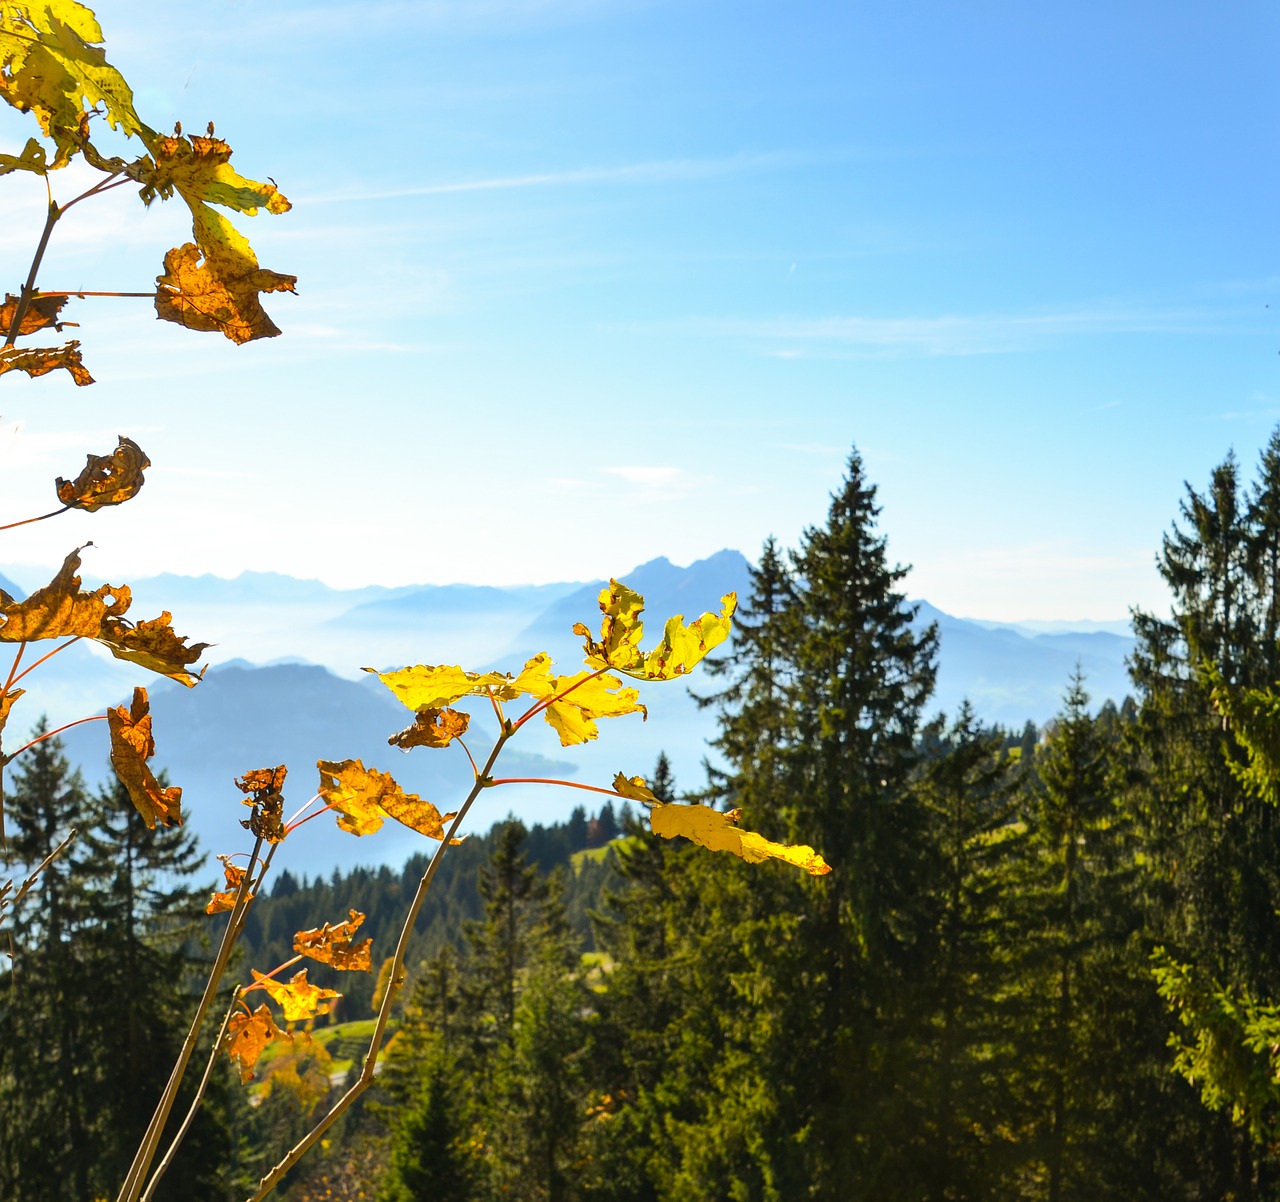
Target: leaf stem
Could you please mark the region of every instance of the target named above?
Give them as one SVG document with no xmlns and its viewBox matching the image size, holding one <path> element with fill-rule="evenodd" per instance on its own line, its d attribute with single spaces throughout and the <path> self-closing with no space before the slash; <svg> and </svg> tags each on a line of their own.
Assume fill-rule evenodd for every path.
<svg viewBox="0 0 1280 1202">
<path fill-rule="evenodd" d="M 18 670 L 26 648 L 28 643 L 25 639 L 19 643 L 16 654 L 3 690 L 0 690 L 0 696 L 6 695 L 15 683 L 18 678 Z"/>
<path fill-rule="evenodd" d="M 373 1082 L 378 1056 L 389 1019 L 392 1004 L 404 981 L 404 960 L 409 940 L 432 880 L 447 849 L 471 806 L 484 787 L 481 782 L 491 769 L 506 742 L 514 732 L 505 730 L 498 737 L 482 770 L 423 874 L 409 908 L 394 951 L 388 982 L 377 1017 L 375 1027 L 360 1075 L 355 1082 L 322 1119 L 260 1181 L 249 1202 L 259 1202 L 269 1194 L 294 1164 L 320 1139 L 329 1128 Z"/>
<path fill-rule="evenodd" d="M 67 505 L 59 509 L 39 516 L 21 520 L 16 522 L 0 525 L 0 531 L 8 530 L 45 520 L 59 515 L 69 510 L 73 506 Z"/>
<path fill-rule="evenodd" d="M 613 797 L 623 797 L 616 790 L 574 782 L 550 778 L 502 778 L 489 781 L 490 787 L 511 784 L 537 784 L 554 785 L 572 788 L 604 794 Z"/>
<path fill-rule="evenodd" d="M 471 753 L 461 737 L 456 737 L 455 741 L 461 746 L 469 761 L 474 775 L 477 779 L 480 775 L 479 770 Z"/>
<path fill-rule="evenodd" d="M 51 297 L 84 298 L 88 297 L 143 298 L 155 298 L 158 294 L 157 290 L 142 292 L 75 290 L 63 290 L 53 291 L 42 289 L 35 294 L 37 298 Z"/>
<path fill-rule="evenodd" d="M 4 757 L 5 763 L 10 762 L 19 755 L 40 743 L 56 736 L 76 726 L 97 721 L 106 721 L 106 714 L 91 716 L 74 721 L 42 734 L 14 752 Z"/>
<path fill-rule="evenodd" d="M 5 689 L 19 681 L 53 656 L 81 639 L 83 635 L 77 635 L 72 637 L 66 642 L 58 645 L 29 666 L 22 672 L 11 678 Z M 17 665 L 15 660 L 15 669 Z"/>
</svg>

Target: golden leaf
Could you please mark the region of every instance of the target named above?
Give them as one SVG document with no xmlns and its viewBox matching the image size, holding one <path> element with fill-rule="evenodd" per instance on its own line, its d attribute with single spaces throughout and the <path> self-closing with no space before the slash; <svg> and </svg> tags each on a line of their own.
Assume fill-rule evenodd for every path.
<svg viewBox="0 0 1280 1202">
<path fill-rule="evenodd" d="M 249 819 L 241 820 L 241 825 L 268 843 L 279 843 L 285 838 L 286 832 L 283 817 L 283 796 L 281 791 L 288 770 L 285 765 L 248 771 L 241 777 L 234 780 L 235 786 L 243 792 L 250 795 L 242 804 L 254 807 Z"/>
<path fill-rule="evenodd" d="M 415 746 L 422 746 L 438 748 L 447 746 L 451 741 L 465 733 L 468 727 L 469 715 L 449 708 L 420 710 L 416 715 L 414 724 L 402 731 L 388 738 L 388 743 L 406 751 Z"/>
<path fill-rule="evenodd" d="M 120 504 L 132 498 L 144 484 L 143 470 L 150 466 L 150 460 L 137 444 L 127 437 L 118 436 L 118 446 L 110 456 L 87 455 L 85 467 L 74 481 L 67 481 L 60 477 L 56 480 L 57 497 L 64 505 L 92 512 L 102 507 Z"/>
<path fill-rule="evenodd" d="M 367 937 L 362 943 L 352 946 L 352 940 L 355 932 L 365 920 L 365 915 L 353 909 L 349 911 L 349 920 L 338 924 L 326 924 L 322 927 L 296 932 L 293 947 L 294 951 L 343 971 L 372 971 L 370 951 L 371 939 Z"/>
<path fill-rule="evenodd" d="M 0 375 L 13 371 L 20 371 L 35 379 L 59 368 L 68 370 L 77 386 L 87 386 L 95 381 L 83 364 L 79 340 L 71 340 L 60 348 L 20 348 L 16 346 L 0 347 Z"/>
<path fill-rule="evenodd" d="M 737 603 L 736 592 L 723 595 L 721 614 L 705 613 L 686 626 L 680 614 L 666 621 L 662 641 L 647 653 L 638 647 L 643 634 L 643 624 L 640 619 L 644 604 L 642 596 L 616 580 L 611 580 L 609 587 L 601 591 L 598 602 L 603 615 L 600 641 L 595 641 L 584 623 L 574 624 L 573 632 L 583 637 L 587 662 L 601 667 L 606 666 L 638 679 L 666 680 L 686 674 L 712 650 L 728 637 Z"/>
<path fill-rule="evenodd" d="M 329 1012 L 332 1007 L 331 999 L 342 997 L 338 992 L 313 985 L 307 981 L 307 970 L 303 969 L 286 984 L 251 970 L 255 980 L 282 1008 L 285 1021 L 303 1021 Z"/>
<path fill-rule="evenodd" d="M 287 1034 L 277 1026 L 268 1006 L 264 1001 L 253 1014 L 237 1011 L 229 1020 L 223 1045 L 232 1059 L 239 1061 L 242 1084 L 253 1079 L 253 1069 L 267 1044 L 276 1039 L 288 1039 Z"/>
<path fill-rule="evenodd" d="M 209 915 L 230 910 L 234 908 L 237 895 L 246 871 L 231 863 L 229 855 L 218 855 L 218 860 L 222 862 L 227 887 L 225 891 L 214 891 L 205 911 Z M 248 894 L 246 902 L 253 900 L 254 894 Z"/>
<path fill-rule="evenodd" d="M 156 313 L 159 318 L 199 331 L 219 331 L 238 344 L 261 338 L 278 336 L 281 332 L 263 309 L 258 298 L 262 292 L 293 291 L 298 278 L 266 270 L 257 266 L 256 257 L 249 253 L 250 263 L 243 263 L 231 256 L 222 257 L 206 250 L 202 259 L 200 246 L 188 243 L 165 253 L 163 273 L 157 277 Z"/>
<path fill-rule="evenodd" d="M 639 776 L 628 778 L 624 773 L 620 772 L 615 775 L 612 784 L 614 791 L 625 798 L 642 802 L 647 805 L 661 804 L 659 800 L 647 786 L 645 779 Z"/>
<path fill-rule="evenodd" d="M 328 806 L 337 812 L 337 822 L 340 828 L 358 836 L 374 833 L 382 826 L 384 817 L 389 817 L 433 839 L 443 840 L 445 823 L 455 815 L 450 814 L 442 816 L 433 804 L 413 794 L 406 794 L 390 775 L 374 769 L 365 769 L 360 759 L 337 762 L 318 760 L 320 779 L 318 792 Z"/>
<path fill-rule="evenodd" d="M 64 296 L 35 296 L 28 304 L 16 335 L 23 336 L 51 327 L 61 333 L 62 323 L 58 321 L 59 312 L 69 299 Z M 7 293 L 0 307 L 0 340 L 9 335 L 21 298 Z"/>
<path fill-rule="evenodd" d="M 135 624 L 110 614 L 104 622 L 102 631 L 93 637 L 108 648 L 115 658 L 135 663 L 188 687 L 192 687 L 203 677 L 204 669 L 194 674 L 187 669 L 198 660 L 209 644 L 203 643 L 187 645 L 186 636 L 178 636 L 170 626 L 172 615 L 164 610 L 159 617 Z M 5 637 L 0 628 L 0 639 Z"/>
<path fill-rule="evenodd" d="M 721 812 L 699 805 L 676 805 L 659 803 L 652 806 L 649 815 L 652 832 L 664 838 L 684 837 L 708 849 L 728 852 L 750 863 L 757 863 L 773 858 L 790 863 L 813 875 L 824 875 L 831 870 L 820 854 L 807 845 L 788 846 L 772 842 L 753 832 L 740 830 L 735 826 L 739 811 Z"/>
<path fill-rule="evenodd" d="M 77 548 L 67 556 L 62 567 L 51 582 L 31 594 L 23 602 L 16 602 L 6 594 L 0 595 L 0 641 L 15 642 L 40 640 L 67 636 L 98 637 L 108 617 L 116 617 L 127 611 L 131 598 L 129 588 L 106 585 L 89 593 L 80 592 L 81 578 L 76 574 L 80 566 L 79 552 L 84 548 Z"/>
<path fill-rule="evenodd" d="M 478 673 L 464 671 L 460 666 L 442 666 L 418 665 L 386 673 L 377 673 L 375 669 L 363 669 L 375 674 L 398 698 L 407 708 L 417 711 L 442 710 L 467 695 L 486 695 L 488 689 L 506 685 L 510 680 L 508 675 L 500 672 Z"/>
<path fill-rule="evenodd" d="M 46 151 L 35 138 L 29 138 L 21 154 L 17 156 L 0 153 L 0 176 L 16 170 L 24 170 L 43 176 L 47 175 L 48 168 Z"/>
<path fill-rule="evenodd" d="M 181 825 L 180 802 L 182 790 L 178 787 L 161 787 L 146 762 L 154 753 L 155 748 L 146 689 L 137 686 L 134 691 L 131 708 L 127 710 L 122 706 L 108 709 L 107 716 L 111 742 L 110 760 L 116 773 L 148 827 L 154 829 L 157 819 L 164 825 Z"/>
<path fill-rule="evenodd" d="M 638 713 L 647 721 L 647 708 L 639 702 L 638 690 L 623 686 L 620 679 L 607 673 L 598 675 L 583 671 L 570 676 L 551 676 L 551 660 L 542 652 L 527 662 L 520 675 L 510 682 L 507 690 L 513 694 L 526 693 L 541 701 L 554 697 L 544 712 L 545 719 L 558 733 L 562 747 L 580 743 L 599 737 L 595 719 Z"/>
</svg>

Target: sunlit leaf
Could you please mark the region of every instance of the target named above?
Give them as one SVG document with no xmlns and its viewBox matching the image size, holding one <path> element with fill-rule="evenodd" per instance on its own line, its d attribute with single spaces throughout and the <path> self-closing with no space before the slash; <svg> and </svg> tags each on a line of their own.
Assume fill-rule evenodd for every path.
<svg viewBox="0 0 1280 1202">
<path fill-rule="evenodd" d="M 282 790 L 287 771 L 286 765 L 279 765 L 273 768 L 251 770 L 233 781 L 236 787 L 250 796 L 242 803 L 254 808 L 249 819 L 241 820 L 241 825 L 268 843 L 280 843 L 284 838 L 286 833 L 283 817 L 283 800 Z"/>
<path fill-rule="evenodd" d="M 52 328 L 60 332 L 63 324 L 58 320 L 60 311 L 69 298 L 61 296 L 36 296 L 28 304 L 17 332 L 17 336 L 29 335 L 45 328 Z M 0 342 L 10 333 L 20 302 L 20 298 L 7 293 L 0 307 Z"/>
<path fill-rule="evenodd" d="M 188 670 L 200 657 L 210 644 L 202 643 L 187 645 L 186 636 L 178 636 L 170 626 L 172 615 L 164 610 L 159 617 L 134 624 L 126 619 L 108 616 L 100 633 L 93 637 L 108 648 L 115 658 L 135 663 L 188 687 L 192 687 L 203 677 L 204 668 L 197 674 Z"/>
<path fill-rule="evenodd" d="M 333 924 L 326 923 L 323 927 L 296 932 L 293 946 L 294 951 L 343 971 L 372 971 L 370 951 L 372 939 L 368 938 L 353 947 L 352 942 L 355 932 L 365 920 L 365 915 L 353 909 L 349 911 L 349 921 Z"/>
<path fill-rule="evenodd" d="M 412 725 L 388 739 L 388 743 L 406 750 L 416 746 L 439 748 L 447 746 L 451 741 L 465 733 L 468 727 L 469 715 L 449 708 L 422 710 L 418 712 Z"/>
<path fill-rule="evenodd" d="M 287 1039 L 288 1035 L 277 1026 L 267 1004 L 263 1002 L 253 1014 L 237 1011 L 229 1020 L 223 1045 L 232 1059 L 239 1062 L 242 1084 L 253 1079 L 253 1069 L 267 1044 L 276 1039 Z"/>
<path fill-rule="evenodd" d="M 98 637 L 108 617 L 123 615 L 130 604 L 129 588 L 106 585 L 87 593 L 80 591 L 81 580 L 77 573 L 81 563 L 79 553 L 84 548 L 77 548 L 67 556 L 62 567 L 51 582 L 30 594 L 25 600 L 18 602 L 0 592 L 0 641 L 13 642 L 30 641 L 68 636 Z"/>
<path fill-rule="evenodd" d="M 205 911 L 208 916 L 233 909 L 239 889 L 247 871 L 233 864 L 228 855 L 219 855 L 217 860 L 222 861 L 227 890 L 213 892 Z M 245 902 L 253 900 L 254 894 L 249 894 Z"/>
<path fill-rule="evenodd" d="M 199 331 L 218 331 L 237 344 L 257 339 L 277 336 L 281 332 L 262 307 L 258 297 L 263 292 L 294 291 L 297 277 L 260 269 L 252 252 L 234 256 L 206 250 L 191 242 L 166 252 L 163 273 L 157 277 L 156 313 L 159 318 Z M 229 230 L 235 229 L 217 214 L 211 214 Z"/>
<path fill-rule="evenodd" d="M 313 985 L 307 981 L 307 970 L 303 969 L 286 984 L 251 969 L 255 981 L 282 1007 L 284 1019 L 288 1021 L 304 1021 L 329 1012 L 332 1007 L 332 1000 L 342 996 L 338 992 Z"/>
<path fill-rule="evenodd" d="M 71 340 L 62 346 L 54 348 L 22 348 L 15 346 L 0 347 L 0 376 L 12 371 L 20 371 L 35 379 L 60 368 L 69 372 L 77 386 L 84 386 L 94 383 L 94 379 L 83 364 L 79 340 Z"/>
<path fill-rule="evenodd" d="M 625 798 L 642 802 L 647 805 L 660 804 L 659 799 L 648 787 L 645 779 L 639 776 L 628 778 L 624 773 L 618 772 L 612 783 L 614 791 Z"/>
<path fill-rule="evenodd" d="M 771 859 L 778 859 L 796 866 L 813 875 L 824 875 L 831 870 L 820 854 L 807 845 L 789 846 L 772 842 L 755 833 L 738 829 L 735 825 L 739 811 L 721 812 L 699 805 L 680 805 L 657 803 L 648 812 L 653 833 L 664 838 L 684 837 L 708 849 L 728 852 L 748 862 L 756 863 Z"/>
<path fill-rule="evenodd" d="M 163 825 L 181 825 L 180 802 L 182 789 L 178 787 L 161 787 L 146 762 L 154 753 L 155 747 L 146 689 L 136 687 L 130 709 L 121 706 L 108 709 L 107 715 L 111 744 L 110 760 L 116 773 L 148 827 L 153 829 L 158 821 Z"/>
<path fill-rule="evenodd" d="M 86 458 L 86 465 L 73 482 L 58 477 L 56 481 L 57 497 L 64 505 L 92 512 L 102 507 L 120 504 L 132 498 L 143 486 L 145 469 L 150 466 L 150 460 L 137 444 L 125 436 L 118 436 L 118 447 L 108 456 L 89 454 Z"/>
<path fill-rule="evenodd" d="M 495 688 L 507 684 L 510 678 L 502 672 L 477 673 L 464 671 L 460 666 L 442 666 L 418 665 L 386 673 L 377 673 L 375 669 L 367 668 L 363 670 L 376 674 L 407 708 L 417 711 L 442 710 L 468 695 L 484 696 L 489 688 Z"/>
<path fill-rule="evenodd" d="M 36 139 L 32 138 L 27 141 L 21 154 L 17 156 L 0 154 L 0 176 L 19 170 L 28 171 L 43 176 L 47 174 L 48 167 L 46 151 Z"/>
<path fill-rule="evenodd" d="M 444 838 L 444 823 L 452 818 L 452 814 L 442 815 L 432 803 L 412 794 L 406 794 L 389 774 L 364 767 L 360 759 L 337 762 L 318 760 L 320 779 L 318 792 L 327 805 L 336 811 L 338 827 L 358 836 L 374 833 L 382 826 L 385 817 L 390 817 L 428 837 L 439 840 Z"/>
<path fill-rule="evenodd" d="M 113 127 L 130 136 L 151 134 L 134 112 L 132 92 L 118 71 L 107 62 L 101 46 L 102 32 L 91 10 L 73 0 L 43 0 L 39 3 L 0 4 L 0 60 L 6 67 L 0 74 L 0 97 L 21 111 L 33 113 L 58 150 L 50 169 L 64 166 L 80 147 L 88 111 L 98 109 Z"/>
<path fill-rule="evenodd" d="M 688 625 L 683 624 L 683 615 L 677 615 L 666 621 L 662 640 L 648 652 L 641 651 L 643 597 L 620 582 L 612 579 L 609 587 L 600 592 L 599 603 L 603 616 L 600 639 L 595 641 L 585 623 L 576 623 L 573 632 L 583 637 L 587 662 L 597 666 L 606 666 L 638 679 L 666 680 L 686 674 L 711 651 L 729 636 L 737 601 L 736 592 L 723 595 L 720 615 L 705 613 Z"/>
</svg>

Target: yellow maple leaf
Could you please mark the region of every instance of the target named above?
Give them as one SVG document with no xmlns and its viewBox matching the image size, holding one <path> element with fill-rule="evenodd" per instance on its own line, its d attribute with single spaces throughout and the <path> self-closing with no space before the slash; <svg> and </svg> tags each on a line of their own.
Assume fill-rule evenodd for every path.
<svg viewBox="0 0 1280 1202">
<path fill-rule="evenodd" d="M 307 980 L 307 969 L 302 969 L 287 984 L 263 975 L 255 970 L 251 970 L 255 981 L 281 1006 L 285 1021 L 304 1021 L 329 1012 L 332 1007 L 332 1000 L 343 996 L 337 992 L 310 984 Z"/>
<path fill-rule="evenodd" d="M 90 454 L 86 456 L 86 465 L 73 482 L 58 477 L 55 485 L 58 499 L 65 505 L 91 512 L 103 507 L 120 504 L 132 498 L 143 487 L 145 470 L 152 462 L 134 441 L 124 436 L 118 436 L 118 447 L 108 456 Z M 4 316 L 0 312 L 0 324 Z"/>
<path fill-rule="evenodd" d="M 600 591 L 599 605 L 603 615 L 600 639 L 595 640 L 586 624 L 576 623 L 573 632 L 583 637 L 587 663 L 602 667 L 606 666 L 638 679 L 666 680 L 686 674 L 712 650 L 729 636 L 737 601 L 736 592 L 723 595 L 720 615 L 705 613 L 686 626 L 681 615 L 675 615 L 666 622 L 662 639 L 651 651 L 643 652 L 639 645 L 643 635 L 642 617 L 644 597 L 617 580 L 611 580 L 609 587 Z"/>
<path fill-rule="evenodd" d="M 478 673 L 466 671 L 459 666 L 439 665 L 417 665 L 385 673 L 379 673 L 373 668 L 364 668 L 366 672 L 374 673 L 398 698 L 407 708 L 417 711 L 443 710 L 467 695 L 486 695 L 488 689 L 506 685 L 510 679 L 508 675 L 500 672 Z"/>
<path fill-rule="evenodd" d="M 465 733 L 469 723 L 469 714 L 448 708 L 419 710 L 412 726 L 388 738 L 388 743 L 406 751 L 415 746 L 439 748 L 447 746 L 451 741 Z"/>
<path fill-rule="evenodd" d="M 35 379 L 61 367 L 69 372 L 77 386 L 87 386 L 95 381 L 83 364 L 79 341 L 74 339 L 57 348 L 20 348 L 16 346 L 0 347 L 0 376 L 12 371 L 20 371 Z"/>
<path fill-rule="evenodd" d="M 432 803 L 413 794 L 406 794 L 390 775 L 375 769 L 366 769 L 360 759 L 336 762 L 320 760 L 317 765 L 320 775 L 319 793 L 329 807 L 336 810 L 338 827 L 358 836 L 374 833 L 382 826 L 385 817 L 389 817 L 433 839 L 442 840 L 445 834 L 444 823 L 452 819 L 454 814 L 442 815 Z"/>
<path fill-rule="evenodd" d="M 796 866 L 813 875 L 824 875 L 832 870 L 820 854 L 807 845 L 789 846 L 773 842 L 756 833 L 740 830 L 736 825 L 738 811 L 722 812 L 698 805 L 659 804 L 651 806 L 649 815 L 652 832 L 664 838 L 684 837 L 708 849 L 728 852 L 750 863 L 762 862 L 768 859 L 778 859 Z"/>
<path fill-rule="evenodd" d="M 293 946 L 294 951 L 343 971 L 372 971 L 370 950 L 371 938 L 353 946 L 352 941 L 355 932 L 365 920 L 365 915 L 353 909 L 349 911 L 349 921 L 333 924 L 325 923 L 323 927 L 296 932 Z"/>
<path fill-rule="evenodd" d="M 107 715 L 111 744 L 110 759 L 114 769 L 147 826 L 153 830 L 158 819 L 162 825 L 181 824 L 180 802 L 182 789 L 178 787 L 161 787 L 146 762 L 154 753 L 155 748 L 147 692 L 143 687 L 136 687 L 130 709 L 121 706 L 108 709 Z"/>
<path fill-rule="evenodd" d="M 218 860 L 222 862 L 226 884 L 226 891 L 214 891 L 206 907 L 206 914 L 211 915 L 233 909 L 238 892 L 246 872 L 246 870 L 231 863 L 229 855 L 218 855 Z M 249 894 L 245 901 L 253 901 L 254 894 Z"/>
<path fill-rule="evenodd" d="M 0 4 L 0 59 L 6 66 L 0 74 L 0 97 L 22 112 L 31 112 L 58 149 L 50 169 L 65 166 L 80 147 L 86 114 L 95 109 L 105 114 L 109 123 L 127 135 L 154 136 L 140 120 L 133 107 L 132 92 L 119 72 L 106 61 L 101 45 L 103 36 L 92 10 L 74 0 L 41 0 L 41 3 Z"/>
<path fill-rule="evenodd" d="M 264 1001 L 253 1014 L 237 1011 L 229 1020 L 223 1046 L 233 1060 L 239 1061 L 242 1084 L 253 1079 L 253 1069 L 267 1044 L 276 1039 L 288 1039 L 287 1034 L 277 1026 L 268 1006 Z"/>
</svg>

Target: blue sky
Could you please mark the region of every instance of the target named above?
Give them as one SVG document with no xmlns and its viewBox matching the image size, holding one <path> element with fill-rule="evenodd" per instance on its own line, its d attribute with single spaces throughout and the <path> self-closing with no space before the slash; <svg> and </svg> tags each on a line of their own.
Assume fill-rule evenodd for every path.
<svg viewBox="0 0 1280 1202">
<path fill-rule="evenodd" d="M 111 59 L 133 84 L 140 116 L 155 128 L 216 122 L 246 176 L 274 178 L 295 209 L 242 222 L 266 267 L 298 274 L 298 295 L 267 298 L 284 336 L 243 347 L 155 322 L 145 301 L 73 302 L 94 387 L 6 378 L 0 398 L 0 505 L 15 517 L 41 511 L 52 480 L 130 433 L 156 461 L 143 494 L 128 507 L 9 532 L 3 562 L 55 563 L 78 541 L 98 543 L 86 568 L 105 577 L 274 569 L 339 585 L 566 580 L 616 574 L 659 554 L 683 564 L 729 545 L 753 557 L 769 533 L 791 545 L 824 511 L 855 443 L 879 492 L 892 557 L 914 566 L 907 588 L 953 614 L 1003 619 L 1112 618 L 1164 603 L 1153 557 L 1183 494 L 1233 448 L 1248 465 L 1280 419 L 1275 60 L 1280 12 L 1272 3 L 886 4 L 691 0 L 446 0 L 371 4 L 105 1 L 96 6 Z M 46 288 L 149 288 L 165 249 L 189 237 L 176 203 L 145 210 L 124 190 L 67 214 L 40 280 Z M 43 186 L 8 175 L 0 257 L 15 291 L 40 228 Z M 18 148 L 32 131 L 11 112 L 0 113 L 0 149 Z"/>
</svg>

